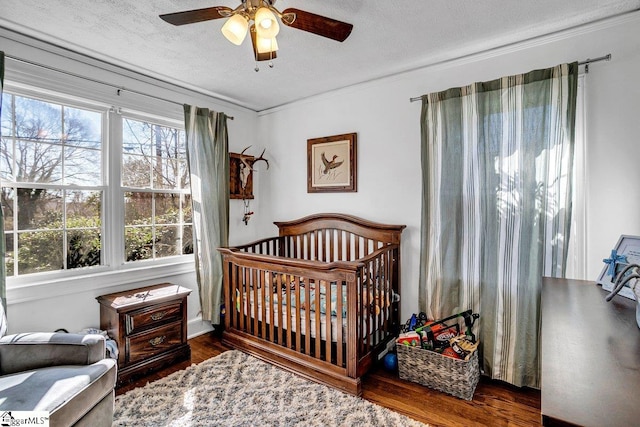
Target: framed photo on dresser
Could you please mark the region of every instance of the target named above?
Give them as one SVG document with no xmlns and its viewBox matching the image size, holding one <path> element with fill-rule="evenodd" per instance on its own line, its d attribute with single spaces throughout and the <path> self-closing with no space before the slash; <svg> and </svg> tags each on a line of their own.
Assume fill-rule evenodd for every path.
<svg viewBox="0 0 640 427">
<path fill-rule="evenodd" d="M 640 236 L 622 235 L 615 246 L 612 250 L 608 258 L 602 259 L 605 264 L 596 282 L 605 290 L 610 291 L 614 290 L 615 285 L 614 281 L 619 274 L 623 270 L 630 264 L 640 264 Z M 631 288 L 626 286 L 620 290 L 619 295 L 635 300 L 635 295 Z M 631 274 L 631 270 L 630 272 L 626 274 Z"/>
</svg>

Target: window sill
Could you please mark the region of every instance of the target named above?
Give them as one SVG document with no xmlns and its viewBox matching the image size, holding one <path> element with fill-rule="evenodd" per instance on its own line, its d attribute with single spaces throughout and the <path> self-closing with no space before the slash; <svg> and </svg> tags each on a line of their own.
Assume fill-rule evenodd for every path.
<svg viewBox="0 0 640 427">
<path fill-rule="evenodd" d="M 21 303 L 38 300 L 85 292 L 90 292 L 128 284 L 158 279 L 162 280 L 170 276 L 194 272 L 195 268 L 193 257 L 189 255 L 188 259 L 178 259 L 170 263 L 155 264 L 149 264 L 142 266 L 125 266 L 121 269 L 115 270 L 107 270 L 74 276 L 68 276 L 52 279 L 50 278 L 30 281 L 22 280 L 12 283 L 11 279 L 7 279 L 7 304 Z"/>
</svg>

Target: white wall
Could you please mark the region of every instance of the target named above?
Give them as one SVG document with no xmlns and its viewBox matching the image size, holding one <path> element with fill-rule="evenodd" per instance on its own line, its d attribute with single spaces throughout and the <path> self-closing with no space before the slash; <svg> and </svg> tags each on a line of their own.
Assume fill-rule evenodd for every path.
<svg viewBox="0 0 640 427">
<path fill-rule="evenodd" d="M 228 122 L 230 150 L 237 151 L 253 143 L 257 120 L 255 112 L 219 99 L 152 79 L 120 68 L 75 54 L 0 28 L 0 48 L 6 55 L 39 64 L 127 89 L 120 94 L 112 87 L 10 59 L 6 60 L 5 85 L 7 90 L 26 85 L 100 102 L 110 106 L 140 111 L 182 121 L 184 117 L 182 103 L 193 104 L 224 112 L 235 119 Z M 188 300 L 188 333 L 190 337 L 211 329 L 211 324 L 202 321 L 193 261 L 189 260 L 172 266 L 148 268 L 144 271 L 122 271 L 63 280 L 56 283 L 39 282 L 35 277 L 32 282 L 15 286 L 9 278 L 7 292 L 9 333 L 32 331 L 50 331 L 61 328 L 74 332 L 89 327 L 99 327 L 99 306 L 95 298 L 100 295 L 157 283 L 170 282 L 193 289 Z M 255 222 L 246 226 L 241 223 L 242 203 L 231 202 L 231 235 L 240 241 L 252 240 L 257 226 Z M 176 102 L 166 102 L 137 95 L 131 91 L 136 91 Z M 259 199 L 254 205 L 256 212 L 261 211 Z M 251 153 L 262 148 L 254 144 Z"/>
<path fill-rule="evenodd" d="M 268 172 L 261 163 L 257 168 L 252 209 L 255 213 L 247 226 L 242 223 L 242 201 L 231 200 L 231 245 L 275 234 L 274 221 L 292 219 L 316 212 L 342 212 L 361 216 L 374 221 L 408 225 L 403 235 L 402 292 L 403 318 L 417 310 L 417 295 L 421 194 L 420 143 L 420 102 L 410 103 L 409 98 L 427 93 L 572 61 L 612 53 L 613 61 L 593 64 L 586 79 L 587 93 L 587 255 L 588 279 L 595 279 L 602 268 L 602 261 L 621 234 L 640 235 L 640 199 L 636 185 L 640 180 L 640 168 L 635 166 L 640 156 L 640 105 L 640 90 L 633 80 L 640 77 L 640 49 L 638 45 L 640 12 L 580 29 L 367 83 L 329 93 L 259 114 L 207 96 L 145 78 L 0 30 L 0 49 L 11 55 L 177 101 L 211 108 L 236 117 L 229 123 L 230 149 L 237 152 L 251 144 L 250 154 L 259 154 L 264 147 L 271 166 Z M 96 285 L 91 279 L 72 288 L 61 282 L 59 294 L 27 292 L 23 289 L 8 289 L 10 332 L 57 329 L 77 330 L 98 324 L 98 307 L 95 296 L 160 281 L 170 281 L 194 289 L 189 299 L 189 334 L 193 336 L 209 327 L 199 320 L 199 304 L 192 266 L 183 267 L 174 273 L 168 272 L 152 279 L 136 280 L 121 275 L 107 284 Z M 306 194 L 306 139 L 350 132 L 358 133 L 358 193 Z M 128 94 L 118 97 L 113 89 L 72 78 L 61 78 L 58 74 L 7 61 L 6 80 L 29 83 L 78 94 L 90 93 L 115 106 L 132 106 L 134 95 Z M 182 118 L 182 108 L 160 102 L 149 102 L 149 108 L 160 114 L 170 110 L 175 118 Z"/>
<path fill-rule="evenodd" d="M 580 61 L 612 53 L 612 61 L 592 64 L 586 78 L 587 92 L 586 134 L 587 140 L 587 279 L 596 279 L 602 267 L 602 258 L 607 256 L 621 234 L 640 235 L 640 192 L 636 187 L 640 179 L 640 119 L 639 90 L 640 50 L 639 43 L 640 13 L 636 13 L 543 38 L 343 89 L 260 113 L 259 130 L 272 157 L 272 167 L 257 197 L 269 201 L 269 219 L 263 218 L 262 229 L 267 235 L 276 231 L 268 222 L 291 219 L 317 212 L 345 212 L 376 221 L 408 225 L 402 237 L 402 318 L 417 310 L 421 192 L 420 139 L 420 102 L 410 103 L 409 98 L 436 91 L 555 65 L 564 62 Z M 358 133 L 358 193 L 308 194 L 306 190 L 306 139 L 350 132 Z"/>
</svg>

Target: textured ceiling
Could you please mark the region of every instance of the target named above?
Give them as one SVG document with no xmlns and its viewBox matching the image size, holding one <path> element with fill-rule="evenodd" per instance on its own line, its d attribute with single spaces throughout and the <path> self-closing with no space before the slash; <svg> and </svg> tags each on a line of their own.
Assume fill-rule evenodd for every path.
<svg viewBox="0 0 640 427">
<path fill-rule="evenodd" d="M 278 0 L 274 5 L 280 10 L 293 7 L 354 24 L 353 33 L 343 44 L 302 31 L 282 26 L 278 39 L 280 50 L 272 68 L 262 61 L 259 72 L 255 72 L 250 40 L 246 39 L 240 47 L 232 45 L 220 33 L 223 19 L 175 27 L 159 19 L 158 14 L 215 6 L 238 7 L 240 0 L 76 0 L 54 1 L 30 0 L 0 0 L 0 26 L 32 36 L 99 59 L 229 100 L 234 103 L 259 111 L 335 89 L 569 28 L 640 8 L 640 0 L 549 0 L 527 1 L 502 0 Z"/>
</svg>

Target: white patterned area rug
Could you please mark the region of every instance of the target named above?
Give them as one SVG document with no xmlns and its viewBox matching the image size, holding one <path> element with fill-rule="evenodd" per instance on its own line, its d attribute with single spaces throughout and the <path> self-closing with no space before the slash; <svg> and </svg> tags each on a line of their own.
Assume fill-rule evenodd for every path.
<svg viewBox="0 0 640 427">
<path fill-rule="evenodd" d="M 310 381 L 238 351 L 232 350 L 164 378 L 128 392 L 116 398 L 113 426 L 190 426 L 406 426 L 426 426 L 395 412 L 362 399 Z"/>
</svg>

